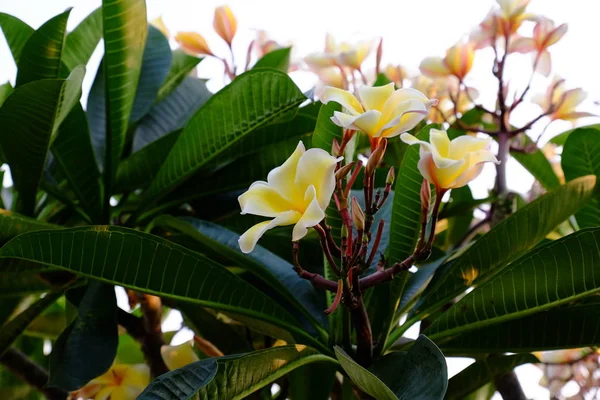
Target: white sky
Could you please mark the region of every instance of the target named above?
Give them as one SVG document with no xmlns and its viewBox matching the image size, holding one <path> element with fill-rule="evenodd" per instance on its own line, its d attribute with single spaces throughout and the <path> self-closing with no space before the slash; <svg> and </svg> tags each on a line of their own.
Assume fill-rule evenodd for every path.
<svg viewBox="0 0 600 400">
<path fill-rule="evenodd" d="M 279 0 L 231 0 L 227 2 L 238 19 L 238 34 L 234 42 L 237 59 L 243 59 L 248 45 L 258 29 L 264 29 L 279 43 L 293 42 L 295 46 L 294 55 L 299 57 L 322 49 L 326 32 L 331 32 L 338 39 L 353 40 L 384 37 L 384 62 L 400 63 L 415 73 L 420 61 L 427 56 L 442 55 L 446 48 L 465 36 L 486 14 L 492 4 L 492 0 L 395 0 L 344 1 L 334 0 L 304 0 L 300 2 Z M 581 87 L 590 94 L 582 109 L 600 114 L 600 107 L 593 102 L 600 102 L 599 58 L 596 44 L 600 38 L 597 26 L 600 13 L 600 0 L 532 0 L 529 11 L 547 16 L 559 24 L 565 22 L 569 23 L 569 32 L 559 43 L 551 48 L 554 72 L 567 80 L 567 87 Z M 215 52 L 225 55 L 224 43 L 211 31 L 214 8 L 224 2 L 211 0 L 147 0 L 149 20 L 161 15 L 172 33 L 181 30 L 195 30 L 203 34 Z M 100 0 L 0 0 L 0 11 L 15 15 L 36 28 L 48 19 L 70 6 L 74 6 L 69 23 L 69 30 L 100 4 Z M 483 50 L 477 55 L 473 71 L 466 77 L 481 93 L 482 100 L 491 107 L 496 83 L 490 72 L 490 53 Z M 538 388 L 537 382 L 541 374 L 535 367 L 525 366 L 518 370 L 528 398 L 542 399 L 548 397 L 547 392 Z M 530 60 L 528 56 L 516 55 L 506 71 L 511 82 L 521 86 L 529 78 Z M 524 193 L 530 188 L 533 179 L 512 159 L 509 163 L 509 188 Z M 0 36 L 0 84 L 8 80 L 14 83 L 15 67 L 4 39 Z M 493 186 L 494 166 L 487 166 L 480 178 L 470 186 L 478 198 L 486 196 L 487 189 Z M 519 113 L 515 114 L 513 122 L 517 125 L 524 123 L 538 112 L 537 106 L 528 105 Z M 88 91 L 100 57 L 98 51 L 90 64 L 83 91 Z M 200 73 L 211 75 L 219 68 L 219 63 L 212 60 L 204 60 Z M 556 122 L 547 130 L 548 137 L 568 129 L 571 124 Z M 548 80 L 537 75 L 531 93 L 545 90 Z M 450 361 L 450 370 L 452 375 L 466 366 L 464 362 Z M 302 75 L 297 82 L 307 90 L 313 82 Z M 579 125 L 599 123 L 600 118 L 583 119 Z M 531 134 L 535 137 L 542 128 L 542 123 Z"/>
</svg>

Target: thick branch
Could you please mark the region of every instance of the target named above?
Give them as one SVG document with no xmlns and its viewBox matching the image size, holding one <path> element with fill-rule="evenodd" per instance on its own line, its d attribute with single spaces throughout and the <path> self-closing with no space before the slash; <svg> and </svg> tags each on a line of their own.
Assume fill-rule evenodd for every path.
<svg viewBox="0 0 600 400">
<path fill-rule="evenodd" d="M 69 394 L 65 391 L 58 388 L 47 388 L 45 386 L 48 381 L 48 375 L 46 371 L 27 357 L 24 353 L 14 348 L 9 348 L 4 354 L 0 356 L 0 362 L 9 370 L 28 384 L 34 387 L 42 393 L 48 400 L 65 400 Z"/>
</svg>

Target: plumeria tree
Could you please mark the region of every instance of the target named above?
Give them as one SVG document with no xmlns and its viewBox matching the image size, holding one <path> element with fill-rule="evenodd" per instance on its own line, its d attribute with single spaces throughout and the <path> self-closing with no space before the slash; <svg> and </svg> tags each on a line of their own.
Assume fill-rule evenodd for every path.
<svg viewBox="0 0 600 400">
<path fill-rule="evenodd" d="M 382 66 L 384 41 L 339 42 L 327 34 L 325 47 L 299 60 L 263 31 L 250 44 L 238 41 L 236 18 L 228 6 L 216 8 L 212 28 L 227 45 L 222 55 L 198 32 L 178 32 L 173 38 L 161 19 L 148 23 L 144 0 L 107 0 L 70 32 L 66 30 L 70 9 L 34 29 L 12 15 L 0 13 L 0 25 L 18 69 L 14 82 L 0 86 L 0 159 L 13 183 L 0 197 L 0 397 L 35 399 L 288 399 L 489 399 L 497 391 L 506 399 L 525 399 L 512 369 L 531 362 L 544 369 L 544 383 L 558 399 L 566 382 L 577 382 L 581 395 L 592 396 L 596 386 L 600 277 L 600 213 L 596 185 L 600 131 L 595 125 L 574 129 L 555 136 L 543 149 L 530 133 L 555 120 L 573 121 L 591 114 L 578 109 L 586 94 L 555 77 L 543 95 L 529 93 L 535 74 L 551 75 L 551 49 L 568 30 L 542 16 L 529 14 L 526 0 L 500 0 L 475 30 L 440 57 L 425 58 L 416 77 L 399 65 Z M 470 77 L 474 58 L 484 49 L 492 50 L 489 79 L 494 82 L 496 97 L 492 105 L 477 102 L 484 85 Z M 504 71 L 516 53 L 532 54 L 531 77 L 525 87 L 513 87 Z M 223 65 L 223 88 L 212 94 L 195 72 L 203 58 L 215 58 Z M 509 190 L 511 156 L 537 179 L 526 198 Z M 81 85 L 90 56 L 101 42 L 104 54 L 83 107 Z M 492 164 L 497 169 L 493 189 L 483 198 L 474 198 L 469 185 Z M 314 91 L 303 93 L 287 73 L 299 69 L 311 70 L 319 82 Z M 474 357 L 475 363 L 448 380 L 446 357 Z M 182 343 L 163 321 L 179 314 L 192 339 Z M 541 108 L 527 123 L 516 125 L 512 113 L 529 101 Z M 405 335 L 411 327 L 418 327 L 418 338 Z M 247 58 L 233 57 L 243 48 Z"/>
</svg>

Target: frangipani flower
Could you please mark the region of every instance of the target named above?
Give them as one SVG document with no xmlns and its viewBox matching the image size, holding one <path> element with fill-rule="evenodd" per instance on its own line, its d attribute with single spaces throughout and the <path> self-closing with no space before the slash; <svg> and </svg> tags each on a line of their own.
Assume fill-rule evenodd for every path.
<svg viewBox="0 0 600 400">
<path fill-rule="evenodd" d="M 532 102 L 540 106 L 544 112 L 548 111 L 551 107 L 555 107 L 553 111 L 548 117 L 552 120 L 562 120 L 574 122 L 576 120 L 584 117 L 595 116 L 594 114 L 586 112 L 576 111 L 577 106 L 583 102 L 588 94 L 580 88 L 565 90 L 563 80 L 556 77 L 548 87 L 546 94 L 537 94 L 532 97 Z"/>
<path fill-rule="evenodd" d="M 523 53 L 535 52 L 534 65 L 538 71 L 545 76 L 549 76 L 551 69 L 551 56 L 547 49 L 561 39 L 567 31 L 568 27 L 565 23 L 555 28 L 554 22 L 547 18 L 539 18 L 537 23 L 534 29 L 532 38 L 524 37 L 518 37 L 511 42 L 509 47 L 509 51 Z"/>
<path fill-rule="evenodd" d="M 205 39 L 201 34 L 194 32 L 178 32 L 175 38 L 184 51 L 194 55 L 213 55 Z"/>
<path fill-rule="evenodd" d="M 430 129 L 430 143 L 420 140 L 408 133 L 401 134 L 401 140 L 410 145 L 420 144 L 420 158 L 418 166 L 420 172 L 427 181 L 434 184 L 438 193 L 454 188 L 460 188 L 477 177 L 483 169 L 483 163 L 488 162 L 500 163 L 488 148 L 491 138 L 478 138 L 466 135 L 458 137 L 451 141 L 448 137 L 447 132 L 442 130 Z"/>
<path fill-rule="evenodd" d="M 306 150 L 301 140 L 294 152 L 281 166 L 269 172 L 267 182 L 259 181 L 252 184 L 249 189 L 238 198 L 242 210 L 241 214 L 251 214 L 274 218 L 274 219 L 256 224 L 244 233 L 239 239 L 240 248 L 245 254 L 252 251 L 260 237 L 268 230 L 278 226 L 294 225 L 292 236 L 292 241 L 297 241 L 305 236 L 309 228 L 314 226 L 321 222 L 325 216 L 325 210 L 329 204 L 335 187 L 335 178 L 334 171 L 337 163 L 341 158 L 337 159 L 321 149 L 312 149 Z"/>
<path fill-rule="evenodd" d="M 343 42 L 338 45 L 329 33 L 326 37 L 325 51 L 312 53 L 305 57 L 304 60 L 308 66 L 316 70 L 323 68 L 335 66 L 344 66 L 353 69 L 360 69 L 363 61 L 368 55 L 371 49 L 372 45 L 370 41 L 364 41 L 354 44 Z"/>
<path fill-rule="evenodd" d="M 331 101 L 338 103 L 344 107 L 344 112 L 335 112 L 332 121 L 337 125 L 347 129 L 360 130 L 372 138 L 387 138 L 396 136 L 413 128 L 428 114 L 431 106 L 436 104 L 436 100 L 430 100 L 420 92 L 414 89 L 405 88 L 394 90 L 394 83 L 378 87 L 361 86 L 358 90 L 361 102 L 351 92 L 331 87 L 326 87 L 320 99 L 325 104 Z"/>
<path fill-rule="evenodd" d="M 161 346 L 160 352 L 164 362 L 168 369 L 171 370 L 181 368 L 194 362 L 199 361 L 199 358 L 194 351 L 192 346 L 192 342 L 190 341 L 176 346 L 166 345 Z"/>
<path fill-rule="evenodd" d="M 224 40 L 231 46 L 232 41 L 236 33 L 237 29 L 237 21 L 230 8 L 226 5 L 224 6 L 216 7 L 213 22 L 213 26 L 218 35 Z"/>
<path fill-rule="evenodd" d="M 480 49 L 495 43 L 497 38 L 514 35 L 525 20 L 532 20 L 536 17 L 529 13 L 525 12 L 530 0 L 497 0 L 500 9 L 492 9 L 485 18 L 471 34 L 469 39 L 474 43 L 476 49 Z"/>
<path fill-rule="evenodd" d="M 384 68 L 383 72 L 388 79 L 396 84 L 397 86 L 402 87 L 404 79 L 408 78 L 408 74 L 405 69 L 405 68 L 400 65 L 395 65 L 389 64 Z"/>
<path fill-rule="evenodd" d="M 136 364 L 132 365 L 126 364 L 114 364 L 106 373 L 92 380 L 81 389 L 71 394 L 71 398 L 77 399 L 78 398 L 100 400 L 135 400 L 150 382 L 150 372 L 148 366 L 144 364 Z"/>
<path fill-rule="evenodd" d="M 462 80 L 471 69 L 474 57 L 474 47 L 472 43 L 463 43 L 461 42 L 448 49 L 444 58 L 436 57 L 428 57 L 422 61 L 419 68 L 423 74 L 432 77 L 443 77 L 453 75 Z"/>
</svg>

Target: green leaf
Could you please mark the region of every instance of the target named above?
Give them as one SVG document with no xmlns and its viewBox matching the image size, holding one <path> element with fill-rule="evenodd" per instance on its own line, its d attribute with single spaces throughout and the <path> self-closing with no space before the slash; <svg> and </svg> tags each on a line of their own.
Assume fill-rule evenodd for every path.
<svg viewBox="0 0 600 400">
<path fill-rule="evenodd" d="M 102 8 L 100 7 L 91 13 L 74 29 L 67 36 L 62 57 L 62 61 L 70 71 L 80 64 L 86 66 L 92 54 L 98 45 L 103 34 L 102 25 Z"/>
<path fill-rule="evenodd" d="M 592 174 L 597 176 L 600 175 L 600 159 L 598 156 L 600 149 L 600 130 L 589 127 L 585 127 L 576 129 L 571 133 L 565 143 L 561 158 L 562 167 L 567 181 L 570 181 L 584 175 Z M 600 226 L 600 198 L 596 195 L 590 202 L 576 214 L 576 219 L 579 226 L 583 228 L 587 227 Z"/>
<path fill-rule="evenodd" d="M 5 322 L 0 331 L 0 357 L 22 333 L 33 320 L 60 297 L 62 296 L 62 292 L 49 292 L 26 309 L 7 322 Z"/>
<path fill-rule="evenodd" d="M 130 117 L 130 121 L 137 121 L 143 117 L 150 109 L 154 103 L 158 93 L 169 73 L 172 56 L 168 40 L 158 29 L 148 25 L 148 32 L 143 55 L 141 71 L 138 83 L 134 102 Z"/>
<path fill-rule="evenodd" d="M 9 81 L 4 84 L 0 85 L 0 106 L 1 106 L 9 95 L 13 92 L 13 88 Z"/>
<path fill-rule="evenodd" d="M 0 272 L 0 297 L 4 301 L 6 297 L 25 296 L 31 294 L 39 294 L 50 290 L 50 285 L 36 272 L 22 271 L 17 273 L 11 272 Z"/>
<path fill-rule="evenodd" d="M 558 225 L 586 204 L 592 196 L 596 180 L 594 176 L 587 176 L 563 185 L 528 204 L 497 225 L 465 251 L 462 255 L 446 263 L 439 268 L 423 296 L 424 299 L 417 312 L 425 314 L 464 292 L 470 283 L 480 284 L 500 271 L 511 261 L 515 259 L 533 247 Z M 477 277 L 472 282 L 464 276 Z"/>
<path fill-rule="evenodd" d="M 270 70 L 257 70 L 244 73 L 206 102 L 187 125 L 165 161 L 153 183 L 145 194 L 145 203 L 157 201 L 175 188 L 201 168 L 209 163 L 217 160 L 219 155 L 234 148 L 240 148 L 252 141 L 252 133 L 262 127 L 293 111 L 306 99 L 289 77 L 283 73 Z"/>
<path fill-rule="evenodd" d="M 391 215 L 389 241 L 386 257 L 389 265 L 403 260 L 413 252 L 419 235 L 421 223 L 420 210 L 421 210 L 420 191 L 423 180 L 417 166 L 420 157 L 418 146 L 412 146 L 404 145 L 408 147 L 403 153 L 404 157 L 397 172 Z M 411 274 L 405 273 L 396 277 L 393 281 L 376 286 L 373 290 L 368 308 L 373 314 L 373 327 L 374 341 L 379 344 L 375 348 L 376 354 L 382 351 L 394 318 L 394 313 L 398 305 L 407 280 Z M 439 128 L 439 125 L 432 124 L 423 128 L 417 135 L 420 140 L 429 141 L 429 130 Z"/>
<path fill-rule="evenodd" d="M 511 371 L 516 367 L 523 364 L 532 363 L 538 363 L 539 361 L 536 357 L 530 354 L 516 354 L 518 355 L 492 357 L 476 361 L 451 379 L 448 384 L 448 388 L 445 399 L 448 400 L 461 400 L 493 380 L 497 377 Z"/>
<path fill-rule="evenodd" d="M 555 241 L 537 247 L 514 262 L 486 282 L 479 286 L 435 320 L 426 331 L 431 338 L 438 339 L 461 333 L 540 312 L 597 293 L 600 289 L 600 270 L 594 267 L 600 263 L 600 228 L 587 228 Z"/>
<path fill-rule="evenodd" d="M 448 381 L 446 361 L 443 354 L 435 344 L 424 335 L 420 335 L 411 347 L 406 353 L 396 352 L 383 356 L 368 369 L 385 383 L 396 395 L 401 400 L 428 400 L 443 399 L 448 385 Z"/>
<path fill-rule="evenodd" d="M 208 399 L 215 399 L 219 398 L 235 400 L 244 398 L 274 380 L 301 366 L 317 362 L 337 363 L 334 359 L 321 354 L 309 347 L 297 345 L 295 346 L 283 346 L 257 351 L 243 355 L 235 355 L 208 359 L 193 363 L 160 376 L 151 383 L 137 399 L 142 400 L 182 400 L 191 398 Z"/>
<path fill-rule="evenodd" d="M 143 52 L 148 30 L 147 25 L 146 6 L 144 0 L 103 0 L 102 6 L 103 22 L 104 52 L 105 56 L 102 64 L 104 85 L 104 97 L 101 101 L 106 105 L 104 121 L 106 121 L 105 147 L 104 168 L 104 214 L 108 215 L 109 199 L 112 193 L 113 183 L 125 144 L 127 129 L 133 107 L 142 65 Z M 93 135 L 96 127 L 94 121 L 90 120 Z"/>
<path fill-rule="evenodd" d="M 133 151 L 137 152 L 162 137 L 176 130 L 182 129 L 203 104 L 211 97 L 211 94 L 202 80 L 192 77 L 186 77 L 176 89 L 160 102 L 154 105 L 148 113 L 139 122 L 134 134 L 133 145 Z M 161 158 L 161 165 L 171 148 L 169 147 Z"/>
<path fill-rule="evenodd" d="M 177 218 L 164 215 L 153 221 L 156 225 L 175 229 L 187 235 L 196 241 L 201 247 L 202 253 L 213 259 L 217 257 L 224 258 L 227 262 L 245 269 L 264 282 L 294 307 L 298 311 L 317 329 L 326 336 L 321 326 L 325 323 L 325 316 L 316 290 L 307 280 L 300 278 L 294 270 L 292 265 L 260 246 L 256 247 L 252 253 L 245 255 L 239 250 L 238 240 L 240 235 L 216 224 L 192 218 Z"/>
<path fill-rule="evenodd" d="M 514 158 L 538 180 L 543 187 L 547 190 L 551 190 L 560 186 L 560 182 L 550 163 L 544 154 L 540 149 L 536 148 L 535 152 L 531 153 L 525 153 L 514 151 L 509 152 L 513 158 Z M 523 147 L 526 147 L 532 144 L 532 140 L 527 136 L 525 134 L 524 139 Z"/>
<path fill-rule="evenodd" d="M 109 369 L 112 364 L 116 354 L 118 343 L 117 314 L 117 306 L 114 286 L 92 281 L 83 294 L 79 304 L 77 317 L 63 332 L 55 343 L 50 356 L 49 379 L 47 386 L 56 387 L 71 391 L 81 388 L 91 380 L 101 375 Z"/>
<path fill-rule="evenodd" d="M 51 224 L 8 211 L 6 210 L 0 209 L 0 244 L 2 244 L 16 236 L 22 233 L 33 231 L 53 229 L 60 229 L 60 226 Z"/>
<path fill-rule="evenodd" d="M 23 48 L 30 36 L 36 31 L 27 24 L 16 17 L 5 13 L 0 13 L 0 27 L 2 30 L 13 57 L 16 64 L 18 64 Z"/>
<path fill-rule="evenodd" d="M 336 377 L 337 367 L 331 364 L 319 363 L 304 366 L 296 369 L 290 372 L 287 377 L 289 382 L 289 398 L 296 400 L 329 400 Z"/>
<path fill-rule="evenodd" d="M 233 274 L 222 266 L 204 256 L 156 236 L 125 228 L 109 226 L 92 226 L 52 231 L 45 231 L 23 234 L 15 238 L 0 249 L 0 258 L 16 258 L 37 262 L 71 271 L 84 276 L 152 294 L 196 303 L 207 307 L 239 313 L 272 323 L 318 345 L 314 338 L 299 328 L 297 320 L 274 301 Z"/>
<path fill-rule="evenodd" d="M 58 127 L 79 100 L 81 93 L 81 84 L 85 73 L 83 67 L 77 67 L 66 80 L 58 79 L 48 79 L 32 82 L 16 89 L 3 105 L 0 111 L 0 124 L 11 133 L 0 136 L 0 144 L 10 166 L 15 187 L 19 195 L 20 210 L 27 215 L 32 215 L 34 209 L 38 184 L 41 178 L 49 147 L 53 140 Z"/>
<path fill-rule="evenodd" d="M 272 51 L 266 54 L 260 59 L 256 63 L 253 67 L 253 69 L 262 68 L 271 68 L 287 73 L 289 67 L 291 51 L 291 47 L 286 47 L 288 48 L 283 48 Z"/>
<path fill-rule="evenodd" d="M 448 228 L 446 232 L 446 245 L 456 245 L 465 235 L 469 230 L 473 217 L 472 211 L 459 216 L 453 217 L 448 219 Z M 453 204 L 456 208 L 456 204 L 461 203 L 472 203 L 474 200 L 469 186 L 465 186 L 451 191 L 450 204 Z"/>
<path fill-rule="evenodd" d="M 101 175 L 99 171 L 91 141 L 87 118 L 80 104 L 76 104 L 72 110 L 59 127 L 56 139 L 51 148 L 55 160 L 60 167 L 83 209 L 89 215 L 91 222 L 97 221 L 101 214 L 102 200 Z"/>
<path fill-rule="evenodd" d="M 202 59 L 189 55 L 181 49 L 178 49 L 172 52 L 170 69 L 167 76 L 159 90 L 156 96 L 156 102 L 160 102 L 175 90 L 184 80 Z"/>
<path fill-rule="evenodd" d="M 595 347 L 600 341 L 600 308 L 597 304 L 577 304 L 554 308 L 550 310 L 533 314 L 528 316 L 463 333 L 445 342 L 440 345 L 446 354 L 468 355 L 480 353 L 491 353 L 506 352 L 525 353 L 537 351 L 554 350 L 570 348 Z"/>
<path fill-rule="evenodd" d="M 36 31 L 31 35 L 24 47 L 21 56 L 17 65 L 18 71 L 15 88 L 17 88 L 31 82 L 42 79 L 47 79 L 58 78 L 60 74 L 61 61 L 65 40 L 67 21 L 70 15 L 71 9 L 66 9 L 68 10 L 54 17 L 46 22 Z"/>
<path fill-rule="evenodd" d="M 379 73 L 377 76 L 376 80 L 373 85 L 374 87 L 383 86 L 393 82 L 383 73 Z"/>
<path fill-rule="evenodd" d="M 559 146 L 564 146 L 568 138 L 575 130 L 580 129 L 600 129 L 600 124 L 593 124 L 595 125 L 590 125 L 577 128 L 566 131 L 558 135 L 553 137 L 549 142 Z"/>
<path fill-rule="evenodd" d="M 375 375 L 355 362 L 343 349 L 336 345 L 334 349 L 336 357 L 344 370 L 349 376 L 354 384 L 360 388 L 364 392 L 378 400 L 398 400 L 398 398 L 390 388 L 381 380 Z"/>
</svg>

